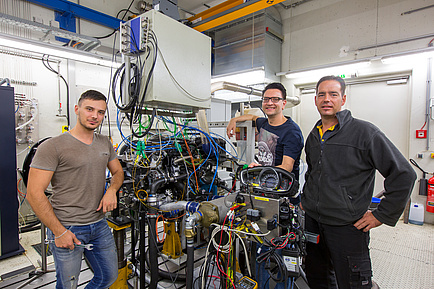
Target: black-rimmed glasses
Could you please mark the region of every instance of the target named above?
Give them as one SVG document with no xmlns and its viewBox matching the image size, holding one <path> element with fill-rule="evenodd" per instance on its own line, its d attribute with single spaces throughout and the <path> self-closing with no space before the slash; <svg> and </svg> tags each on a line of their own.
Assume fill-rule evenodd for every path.
<svg viewBox="0 0 434 289">
<path fill-rule="evenodd" d="M 283 98 L 275 97 L 263 97 L 262 100 L 263 103 L 267 103 L 271 100 L 273 103 L 277 103 L 281 100 L 283 100 Z"/>
</svg>

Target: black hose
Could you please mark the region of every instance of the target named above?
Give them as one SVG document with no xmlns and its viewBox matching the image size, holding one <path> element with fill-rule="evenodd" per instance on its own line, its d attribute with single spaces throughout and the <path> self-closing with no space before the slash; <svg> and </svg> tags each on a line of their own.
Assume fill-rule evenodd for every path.
<svg viewBox="0 0 434 289">
<path fill-rule="evenodd" d="M 183 175 L 178 176 L 168 179 L 164 178 L 157 180 L 152 183 L 150 191 L 150 195 L 152 195 L 156 194 L 156 192 L 163 184 L 171 182 L 175 182 L 179 180 L 183 179 L 187 177 L 187 174 L 183 174 Z"/>
<path fill-rule="evenodd" d="M 136 137 L 138 138 L 142 138 L 146 136 L 150 130 L 154 121 L 156 114 L 156 109 L 154 108 L 152 113 L 152 117 L 150 122 L 144 133 L 140 134 L 137 134 L 132 127 L 133 123 L 133 119 L 130 120 L 130 125 L 132 134 Z"/>
<path fill-rule="evenodd" d="M 145 261 L 146 241 L 145 243 L 146 235 L 146 220 L 147 216 L 145 211 L 141 211 L 140 214 L 140 219 L 139 224 L 140 230 L 140 241 L 139 245 L 140 251 L 140 260 L 139 258 L 140 266 L 140 289 L 142 289 L 146 288 L 146 268 L 145 264 L 146 260 Z"/>
<path fill-rule="evenodd" d="M 149 229 L 148 236 L 148 248 L 149 252 L 150 270 L 150 281 L 149 288 L 153 289 L 157 288 L 158 278 L 159 278 L 158 259 L 158 250 L 156 240 L 156 224 L 157 216 L 155 215 L 149 215 L 147 216 L 148 220 L 148 225 Z"/>
<path fill-rule="evenodd" d="M 187 256 L 186 275 L 186 288 L 188 289 L 192 289 L 193 287 L 193 281 L 194 261 L 194 239 L 192 238 L 187 238 Z"/>
</svg>

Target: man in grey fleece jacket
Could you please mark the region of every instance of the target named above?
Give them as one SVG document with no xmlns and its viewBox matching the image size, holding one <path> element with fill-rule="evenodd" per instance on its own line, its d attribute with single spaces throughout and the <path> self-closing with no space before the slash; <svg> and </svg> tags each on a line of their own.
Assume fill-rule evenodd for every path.
<svg viewBox="0 0 434 289">
<path fill-rule="evenodd" d="M 306 231 L 320 234 L 320 244 L 307 243 L 306 273 L 310 289 L 323 288 L 372 288 L 372 271 L 369 250 L 369 230 L 383 224 L 394 226 L 398 220 L 411 194 L 416 177 L 415 172 L 399 151 L 381 131 L 371 123 L 353 118 L 349 110 L 341 110 L 346 100 L 344 79 L 333 76 L 325 76 L 317 82 L 315 102 L 321 117 L 308 136 L 305 148 L 308 167 L 305 178 L 301 204 L 306 213 Z M 376 169 L 384 176 L 384 197 L 377 209 L 372 212 L 368 210 L 373 193 Z"/>
</svg>

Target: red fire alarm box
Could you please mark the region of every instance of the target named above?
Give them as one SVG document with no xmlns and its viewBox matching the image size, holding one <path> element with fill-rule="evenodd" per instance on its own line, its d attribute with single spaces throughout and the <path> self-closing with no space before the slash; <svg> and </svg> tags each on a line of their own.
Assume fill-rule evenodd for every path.
<svg viewBox="0 0 434 289">
<path fill-rule="evenodd" d="M 416 138 L 426 138 L 427 136 L 427 130 L 416 130 Z"/>
</svg>

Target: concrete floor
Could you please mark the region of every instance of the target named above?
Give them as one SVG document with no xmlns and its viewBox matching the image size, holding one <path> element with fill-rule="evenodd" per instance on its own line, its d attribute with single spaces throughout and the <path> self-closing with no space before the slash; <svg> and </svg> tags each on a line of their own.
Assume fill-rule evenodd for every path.
<svg viewBox="0 0 434 289">
<path fill-rule="evenodd" d="M 425 224 L 421 226 L 404 223 L 400 220 L 395 228 L 383 225 L 371 231 L 371 255 L 374 279 L 379 285 L 381 289 L 434 289 L 434 225 Z M 40 256 L 31 245 L 40 243 L 40 231 L 35 231 L 21 235 L 20 243 L 26 251 L 21 255 L 8 258 L 0 261 L 0 288 L 16 289 L 28 278 L 30 271 L 40 268 Z M 53 272 L 44 275 L 23 288 L 55 288 L 55 276 Z M 83 261 L 83 270 L 80 276 L 80 288 L 84 288 L 87 283 L 92 278 L 92 274 Z M 175 286 L 171 283 L 164 282 L 160 284 L 166 288 L 178 288 L 186 286 L 181 284 Z M 53 268 L 53 260 L 51 256 L 47 258 L 49 270 Z M 300 288 L 306 288 L 303 283 Z"/>
</svg>

